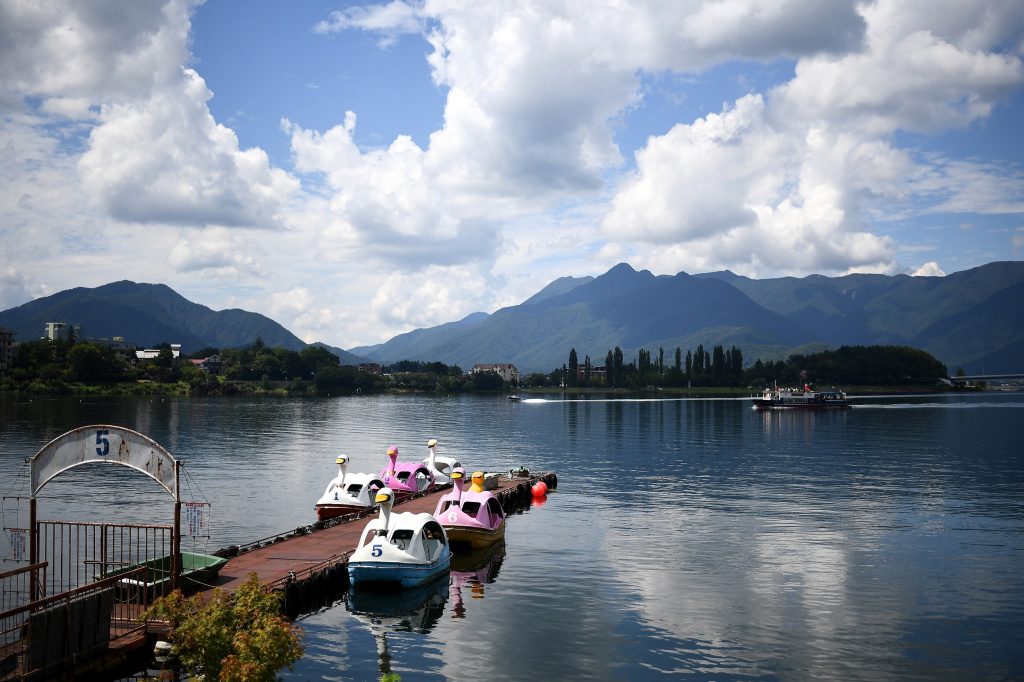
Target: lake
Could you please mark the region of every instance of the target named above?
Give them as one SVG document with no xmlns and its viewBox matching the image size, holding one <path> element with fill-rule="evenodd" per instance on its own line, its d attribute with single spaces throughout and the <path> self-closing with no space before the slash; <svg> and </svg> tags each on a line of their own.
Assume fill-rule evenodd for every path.
<svg viewBox="0 0 1024 682">
<path fill-rule="evenodd" d="M 456 454 L 469 469 L 502 471 L 521 466 L 558 473 L 558 490 L 508 522 L 503 556 L 483 557 L 425 590 L 394 596 L 354 594 L 301 620 L 305 655 L 283 679 L 375 680 L 386 669 L 412 680 L 636 680 L 689 679 L 1004 680 L 1024 676 L 1024 392 L 860 398 L 851 410 L 755 412 L 745 400 L 583 400 L 400 396 L 333 398 L 0 398 L 0 480 L 6 528 L 27 516 L 27 457 L 64 431 L 90 423 L 120 424 L 147 434 L 184 462 L 183 498 L 211 502 L 206 534 L 183 540 L 183 548 L 207 551 L 276 534 L 315 521 L 313 504 L 335 472 L 335 455 L 350 454 L 350 471 L 378 470 L 389 444 L 397 444 L 403 459 L 425 456 L 427 438 L 439 438 L 438 454 Z M 119 467 L 78 468 L 46 485 L 39 499 L 39 518 L 169 522 L 172 500 L 154 481 Z M 6 532 L 0 544 L 3 558 L 12 552 Z"/>
</svg>

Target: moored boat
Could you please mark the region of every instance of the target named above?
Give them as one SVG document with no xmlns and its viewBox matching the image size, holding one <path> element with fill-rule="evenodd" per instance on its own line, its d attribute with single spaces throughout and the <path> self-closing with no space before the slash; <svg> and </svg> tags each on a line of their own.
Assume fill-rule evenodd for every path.
<svg viewBox="0 0 1024 682">
<path fill-rule="evenodd" d="M 802 389 L 771 387 L 766 388 L 760 397 L 753 399 L 753 409 L 787 409 L 792 408 L 807 409 L 849 408 L 850 403 L 845 392 L 835 389 L 824 391 L 814 391 L 808 383 Z"/>
<path fill-rule="evenodd" d="M 349 583 L 356 587 L 368 584 L 396 585 L 405 588 L 412 587 L 431 581 L 449 570 L 452 555 L 445 529 L 430 514 L 406 512 L 393 514 L 394 492 L 386 487 L 377 492 L 375 500 L 380 504 L 380 517 L 368 522 L 348 563 Z"/>
<path fill-rule="evenodd" d="M 472 484 L 468 490 L 464 490 L 465 472 L 461 467 L 452 472 L 453 490 L 439 500 L 434 515 L 444 528 L 452 544 L 464 544 L 474 549 L 486 547 L 504 538 L 505 526 L 505 516 L 500 503 L 495 495 L 484 488 L 485 476 L 483 472 L 474 472 L 471 480 Z"/>
<path fill-rule="evenodd" d="M 431 488 L 434 484 L 434 475 L 423 462 L 398 462 L 398 446 L 392 445 L 387 449 L 388 464 L 379 474 L 385 485 L 390 488 L 399 500 L 405 499 L 416 493 Z"/>
<path fill-rule="evenodd" d="M 432 438 L 427 441 L 428 455 L 423 461 L 424 464 L 433 475 L 435 485 L 444 485 L 451 482 L 450 474 L 456 467 L 461 467 L 461 463 L 454 457 L 435 454 L 438 443 L 437 439 Z"/>
<path fill-rule="evenodd" d="M 349 457 L 343 453 L 335 459 L 340 472 L 328 485 L 320 499 L 314 504 L 318 520 L 324 520 L 348 514 L 367 510 L 373 507 L 376 491 L 386 486 L 380 477 L 371 474 L 347 472 Z"/>
</svg>

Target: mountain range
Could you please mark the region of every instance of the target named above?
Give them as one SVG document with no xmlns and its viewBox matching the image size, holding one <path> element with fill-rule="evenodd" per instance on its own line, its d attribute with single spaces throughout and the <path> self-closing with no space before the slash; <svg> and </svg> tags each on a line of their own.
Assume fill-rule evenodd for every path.
<svg viewBox="0 0 1024 682">
<path fill-rule="evenodd" d="M 905 344 L 931 352 L 952 371 L 1000 373 L 1024 371 L 1024 261 L 994 262 L 938 278 L 866 274 L 751 279 L 726 271 L 698 274 L 657 275 L 621 263 L 598 277 L 560 277 L 520 304 L 488 313 L 474 313 L 460 320 L 399 335 L 384 343 L 345 350 L 322 344 L 348 364 L 409 360 L 438 361 L 468 369 L 477 363 L 514 363 L 522 372 L 549 371 L 565 363 L 574 347 L 581 362 L 588 356 L 595 365 L 603 364 L 606 353 L 619 345 L 628 361 L 639 349 L 664 350 L 668 360 L 677 346 L 685 352 L 698 346 L 738 345 L 748 364 L 758 358 L 775 359 L 841 345 Z M 81 323 L 84 337 L 122 336 L 139 345 L 179 341 L 186 353 L 208 347 L 240 347 L 260 337 L 268 345 L 300 350 L 306 343 L 266 316 L 237 309 L 218 311 L 190 302 L 165 285 L 122 281 L 94 288 L 74 288 L 0 312 L 0 326 L 17 331 L 19 340 L 39 338 L 47 321 Z"/>
<path fill-rule="evenodd" d="M 522 371 L 549 371 L 567 362 L 570 349 L 575 348 L 581 363 L 586 355 L 600 366 L 609 350 L 619 345 L 628 360 L 641 348 L 656 352 L 662 347 L 669 358 L 678 346 L 685 352 L 698 346 L 737 345 L 748 363 L 756 359 L 782 359 L 795 352 L 811 352 L 841 345 L 904 344 L 931 352 L 952 371 L 960 367 L 970 373 L 1022 371 L 1024 359 L 1024 261 L 997 262 L 941 277 L 862 274 L 833 277 L 817 275 L 756 280 L 727 271 L 699 274 L 654 275 L 621 263 L 599 277 L 559 278 L 521 304 L 488 314 L 476 313 L 459 321 L 400 335 L 383 344 L 350 348 L 351 353 L 383 362 L 405 359 L 436 360 L 465 367 L 481 362 L 512 362 Z"/>
<path fill-rule="evenodd" d="M 260 314 L 237 309 L 216 311 L 186 299 L 166 285 L 138 283 L 125 280 L 91 288 L 79 287 L 67 290 L 0 312 L 0 326 L 16 332 L 18 341 L 34 340 L 41 337 L 46 323 L 59 321 L 80 325 L 82 337 L 110 339 L 116 335 L 137 346 L 151 347 L 164 342 L 181 344 L 183 352 L 189 353 L 209 347 L 218 348 L 241 347 L 252 343 L 260 337 L 267 346 L 299 350 L 308 345 L 277 322 Z M 361 360 L 340 349 L 321 344 L 340 357 L 345 364 L 357 364 Z"/>
</svg>

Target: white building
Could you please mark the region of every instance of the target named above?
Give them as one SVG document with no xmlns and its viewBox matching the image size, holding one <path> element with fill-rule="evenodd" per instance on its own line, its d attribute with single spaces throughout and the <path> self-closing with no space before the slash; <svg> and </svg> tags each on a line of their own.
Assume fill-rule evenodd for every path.
<svg viewBox="0 0 1024 682">
<path fill-rule="evenodd" d="M 489 373 L 496 373 L 506 382 L 510 382 L 519 383 L 519 372 L 515 365 L 506 363 L 498 363 L 494 364 L 478 363 L 470 370 L 470 374 Z"/>
<path fill-rule="evenodd" d="M 160 349 L 145 349 L 141 350 L 136 350 L 136 360 L 145 360 L 154 359 L 158 357 L 160 353 Z M 170 344 L 172 355 L 175 360 L 179 359 L 181 348 L 181 344 Z"/>
</svg>

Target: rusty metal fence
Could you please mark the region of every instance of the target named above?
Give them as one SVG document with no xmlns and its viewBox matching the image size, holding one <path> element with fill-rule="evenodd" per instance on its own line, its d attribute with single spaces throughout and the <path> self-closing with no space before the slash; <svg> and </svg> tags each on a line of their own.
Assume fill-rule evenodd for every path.
<svg viewBox="0 0 1024 682">
<path fill-rule="evenodd" d="M 142 525 L 57 521 L 38 521 L 37 525 L 38 559 L 49 563 L 48 580 L 44 594 L 54 594 L 74 589 L 148 562 L 152 571 L 157 571 L 160 560 L 170 556 L 173 527 L 164 525 Z"/>
<path fill-rule="evenodd" d="M 144 631 L 146 624 L 140 617 L 148 606 L 147 590 L 137 588 L 149 581 L 149 568 L 142 566 L 82 587 L 28 602 L 0 612 L 0 680 L 20 679 L 45 674 L 47 670 L 58 668 L 87 655 L 106 649 L 112 639 Z M 0 574 L 0 582 L 19 581 L 45 565 L 39 564 Z"/>
</svg>

